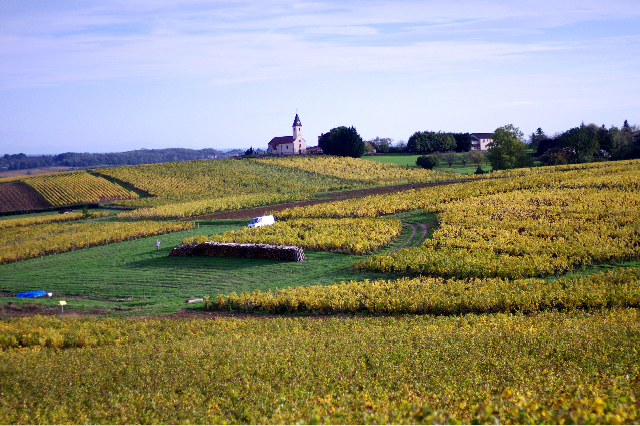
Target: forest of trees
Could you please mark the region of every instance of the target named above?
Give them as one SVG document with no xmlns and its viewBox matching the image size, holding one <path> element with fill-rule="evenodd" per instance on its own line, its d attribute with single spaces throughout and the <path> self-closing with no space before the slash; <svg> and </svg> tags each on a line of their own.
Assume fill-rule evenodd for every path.
<svg viewBox="0 0 640 426">
<path fill-rule="evenodd" d="M 549 165 L 589 162 L 596 158 L 603 158 L 613 160 L 640 158 L 640 141 L 638 132 L 640 128 L 636 125 L 630 125 L 626 119 L 621 129 L 613 125 L 607 129 L 605 125 L 599 126 L 593 123 L 587 125 L 583 123 L 579 126 L 548 137 L 540 128 L 529 137 L 529 146 L 534 149 L 542 164 Z"/>
<path fill-rule="evenodd" d="M 614 126 L 609 127 L 583 123 L 577 127 L 549 136 L 540 128 L 531 134 L 527 141 L 517 127 L 510 125 L 500 127 L 492 133 L 493 141 L 486 152 L 486 160 L 491 163 L 493 169 L 501 169 L 519 167 L 528 167 L 535 164 L 552 165 L 588 162 L 602 160 L 616 160 L 640 158 L 640 125 L 630 125 L 626 119 L 621 128 Z M 392 147 L 393 139 L 376 137 L 371 143 L 376 147 L 378 152 L 432 154 L 431 158 L 421 160 L 421 167 L 433 168 L 439 162 L 450 163 L 455 160 L 455 152 L 460 153 L 471 152 L 471 135 L 467 133 L 454 133 L 427 131 L 417 131 L 405 143 L 401 141 Z M 460 161 L 468 161 L 475 164 L 477 159 L 458 155 Z M 477 163 L 480 168 L 481 159 Z"/>
<path fill-rule="evenodd" d="M 22 153 L 10 155 L 6 154 L 0 158 L 0 170 L 15 170 L 41 168 L 58 166 L 83 168 L 88 167 L 147 164 L 202 159 L 226 158 L 237 154 L 242 155 L 245 151 L 237 150 L 224 152 L 213 149 L 205 149 L 197 150 L 181 148 L 168 148 L 166 149 L 143 149 L 119 153 L 106 153 L 102 154 L 90 153 L 75 153 L 71 152 L 55 155 L 48 155 L 28 156 Z"/>
</svg>

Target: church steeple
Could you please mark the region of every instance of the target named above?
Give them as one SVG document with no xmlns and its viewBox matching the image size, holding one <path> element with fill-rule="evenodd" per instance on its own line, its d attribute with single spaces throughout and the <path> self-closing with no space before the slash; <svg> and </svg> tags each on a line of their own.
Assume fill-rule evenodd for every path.
<svg viewBox="0 0 640 426">
<path fill-rule="evenodd" d="M 294 141 L 302 138 L 301 127 L 301 122 L 297 113 L 296 114 L 293 125 L 293 137 Z"/>
</svg>

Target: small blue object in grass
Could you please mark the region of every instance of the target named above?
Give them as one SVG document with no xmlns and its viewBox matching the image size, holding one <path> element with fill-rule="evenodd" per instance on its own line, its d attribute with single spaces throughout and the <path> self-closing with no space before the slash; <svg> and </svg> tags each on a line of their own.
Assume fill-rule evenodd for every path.
<svg viewBox="0 0 640 426">
<path fill-rule="evenodd" d="M 46 296 L 47 294 L 45 291 L 41 290 L 39 291 L 31 291 L 18 293 L 16 296 L 18 298 L 34 298 Z"/>
</svg>

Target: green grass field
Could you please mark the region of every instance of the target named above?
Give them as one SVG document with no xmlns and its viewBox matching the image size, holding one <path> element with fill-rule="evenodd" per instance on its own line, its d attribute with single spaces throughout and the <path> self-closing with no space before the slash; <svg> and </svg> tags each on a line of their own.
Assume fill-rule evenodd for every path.
<svg viewBox="0 0 640 426">
<path fill-rule="evenodd" d="M 412 167 L 416 167 L 416 159 L 421 155 L 405 153 L 401 153 L 397 154 L 389 154 L 366 156 L 361 158 L 365 160 L 396 164 L 401 166 Z M 447 163 L 442 163 L 433 169 L 434 170 L 444 172 L 449 172 L 469 174 L 473 174 L 477 170 L 476 166 L 467 162 L 465 166 L 461 162 L 454 162 L 450 168 Z M 483 164 L 482 167 L 484 171 L 488 171 L 493 170 L 489 164 Z"/>
<path fill-rule="evenodd" d="M 109 309 L 115 314 L 148 315 L 173 312 L 182 307 L 201 307 L 202 303 L 193 305 L 184 303 L 186 298 L 229 293 L 313 285 L 327 285 L 342 281 L 385 278 L 394 278 L 390 275 L 355 271 L 352 267 L 354 260 L 365 257 L 335 253 L 306 251 L 306 261 L 297 263 L 255 259 L 242 259 L 218 257 L 167 257 L 172 248 L 181 244 L 183 238 L 196 235 L 209 235 L 246 227 L 247 220 L 199 221 L 198 229 L 145 238 L 33 259 L 0 266 L 0 295 L 0 304 L 12 301 L 19 304 L 38 303 L 53 307 L 63 297 L 67 302 L 66 311 L 80 310 Z M 43 290 L 54 293 L 53 299 L 15 299 L 15 293 L 30 290 Z M 401 244 L 410 234 L 410 228 L 405 227 L 404 232 L 395 245 Z M 162 241 L 159 252 L 155 245 L 156 239 Z M 107 221 L 113 218 L 101 218 L 96 220 Z M 133 300 L 117 301 L 129 298 Z"/>
</svg>

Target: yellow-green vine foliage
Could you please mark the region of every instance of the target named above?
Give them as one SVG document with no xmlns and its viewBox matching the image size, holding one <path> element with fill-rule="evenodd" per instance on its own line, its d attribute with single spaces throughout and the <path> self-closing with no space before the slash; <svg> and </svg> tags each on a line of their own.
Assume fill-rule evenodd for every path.
<svg viewBox="0 0 640 426">
<path fill-rule="evenodd" d="M 265 194 L 254 194 L 231 197 L 193 201 L 184 203 L 166 204 L 153 207 L 141 208 L 132 211 L 122 212 L 117 215 L 117 219 L 170 219 L 187 218 L 224 211 L 235 210 L 264 206 L 270 206 L 281 203 L 301 200 L 309 197 L 309 194 L 287 194 L 267 193 Z"/>
<path fill-rule="evenodd" d="M 37 192 L 44 197 L 47 202 L 54 206 L 59 206 L 92 202 L 138 198 L 138 194 L 127 190 L 120 186 L 107 180 L 103 177 L 95 176 L 84 171 L 79 171 L 75 172 L 66 172 L 30 177 L 21 180 L 26 184 L 32 187 Z"/>
<path fill-rule="evenodd" d="M 640 320 L 637 309 L 613 309 L 604 311 L 545 312 L 528 315 L 496 314 L 486 315 L 369 317 L 214 319 L 185 320 L 165 319 L 120 320 L 35 318 L 0 321 L 0 341 L 19 341 L 0 353 L 0 424 L 241 424 L 413 424 L 417 423 L 584 424 L 638 423 Z"/>
<path fill-rule="evenodd" d="M 615 307 L 640 307 L 640 268 L 628 269 L 548 282 L 541 279 L 504 280 L 499 278 L 469 279 L 462 280 L 424 277 L 393 280 L 372 280 L 344 282 L 327 286 L 311 286 L 281 289 L 274 291 L 256 291 L 226 296 L 220 293 L 210 309 L 249 312 L 338 314 L 343 313 L 457 315 L 472 313 L 520 312 L 527 313 L 552 309 L 565 310 L 610 308 Z"/>
<path fill-rule="evenodd" d="M 402 225 L 398 219 L 301 219 L 288 221 L 278 221 L 273 225 L 254 228 L 246 228 L 236 231 L 229 231 L 222 234 L 215 234 L 208 237 L 204 236 L 187 238 L 183 240 L 183 244 L 197 244 L 206 241 L 245 243 L 258 243 L 278 245 L 291 245 L 300 246 L 307 250 L 341 252 L 353 254 L 363 254 L 376 251 L 392 243 L 402 233 Z"/>
<path fill-rule="evenodd" d="M 193 222 L 163 222 L 141 221 L 130 223 L 56 223 L 6 228 L 0 230 L 0 264 L 9 263 L 26 259 L 65 252 L 133 239 L 190 229 L 194 227 Z"/>
</svg>

